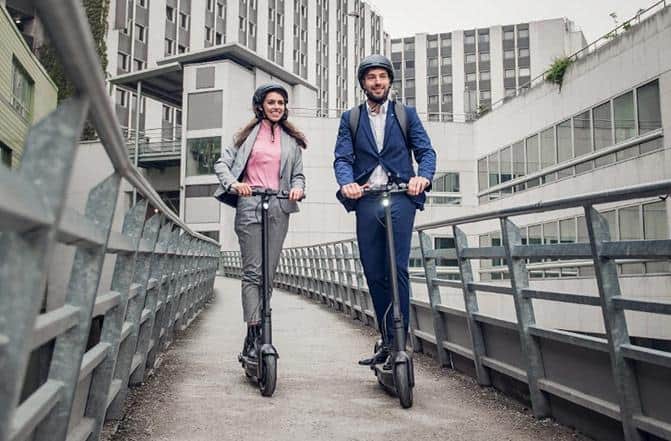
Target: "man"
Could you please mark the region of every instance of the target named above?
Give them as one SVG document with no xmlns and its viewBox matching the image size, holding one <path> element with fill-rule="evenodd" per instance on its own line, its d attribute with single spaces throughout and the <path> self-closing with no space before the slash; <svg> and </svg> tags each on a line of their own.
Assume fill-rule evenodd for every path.
<svg viewBox="0 0 671 441">
<path fill-rule="evenodd" d="M 359 83 L 367 98 L 366 103 L 359 106 L 359 119 L 353 131 L 349 116 L 356 108 L 344 112 L 341 118 L 335 149 L 334 171 L 340 188 L 337 197 L 348 211 L 355 211 L 357 239 L 363 268 L 373 302 L 379 329 L 385 339 L 380 349 L 373 356 L 359 361 L 360 365 L 371 365 L 385 362 L 389 356 L 392 336 L 392 313 L 384 315 L 391 303 L 391 296 L 383 210 L 379 198 L 371 195 L 364 196 L 364 188 L 384 186 L 393 183 L 408 183 L 408 192 L 392 194 L 392 214 L 400 303 L 406 334 L 409 322 L 409 288 L 408 265 L 413 226 L 416 209 L 423 209 L 425 198 L 424 191 L 430 189 L 435 169 L 435 152 L 414 108 L 408 107 L 399 108 L 404 114 L 400 119 L 396 112 L 397 104 L 387 99 L 394 76 L 393 64 L 383 55 L 371 55 L 362 60 L 357 71 Z M 417 174 L 413 168 L 412 155 L 418 164 Z M 385 368 L 391 367 L 387 362 Z"/>
</svg>

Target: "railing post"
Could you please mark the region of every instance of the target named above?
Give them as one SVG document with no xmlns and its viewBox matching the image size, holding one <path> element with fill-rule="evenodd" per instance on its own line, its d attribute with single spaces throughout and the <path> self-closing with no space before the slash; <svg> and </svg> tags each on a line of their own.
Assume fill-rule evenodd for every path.
<svg viewBox="0 0 671 441">
<path fill-rule="evenodd" d="M 356 302 L 355 291 L 353 287 L 352 269 L 350 265 L 351 257 L 351 246 L 350 248 L 351 243 L 346 242 L 342 242 L 340 250 L 341 255 L 339 271 L 341 274 L 341 282 L 344 286 L 344 290 L 347 294 L 347 299 L 349 302 L 349 311 L 350 315 L 354 320 L 357 316 L 357 312 L 355 308 Z"/>
<path fill-rule="evenodd" d="M 419 232 L 420 245 L 427 289 L 433 320 L 434 333 L 436 340 L 436 350 L 439 362 L 441 366 L 445 366 L 452 365 L 450 353 L 443 347 L 443 342 L 447 340 L 447 334 L 445 324 L 441 314 L 437 307 L 441 302 L 441 296 L 439 286 L 435 284 L 434 280 L 437 276 L 436 263 L 432 241 L 428 234 L 423 231 Z M 413 341 L 417 338 L 413 335 Z"/>
<path fill-rule="evenodd" d="M 462 257 L 462 251 L 468 247 L 467 235 L 455 224 L 453 231 L 455 242 L 456 253 L 461 276 L 464 299 L 465 310 L 467 315 L 467 325 L 471 339 L 474 365 L 476 372 L 476 377 L 479 384 L 485 386 L 491 385 L 491 381 L 489 372 L 482 362 L 482 357 L 486 355 L 486 348 L 484 338 L 480 324 L 474 318 L 473 313 L 477 313 L 479 309 L 478 306 L 477 295 L 471 286 L 473 279 L 473 275 L 470 261 L 466 258 Z"/>
<path fill-rule="evenodd" d="M 536 340 L 529 332 L 529 326 L 535 325 L 535 317 L 532 300 L 524 297 L 523 290 L 529 288 L 529 278 L 525 259 L 513 257 L 514 247 L 522 244 L 522 238 L 519 228 L 507 218 L 500 218 L 502 243 L 506 254 L 506 260 L 509 270 L 521 346 L 526 363 L 526 370 L 532 408 L 535 417 L 542 418 L 550 415 L 550 406 L 547 398 L 539 388 L 538 381 L 545 377 L 545 372 L 541 350 Z"/>
<path fill-rule="evenodd" d="M 100 436 L 104 421 L 115 367 L 117 363 L 122 331 L 126 314 L 129 296 L 129 291 L 134 272 L 137 252 L 146 210 L 146 200 L 132 207 L 125 215 L 121 233 L 132 243 L 135 251 L 128 253 L 117 253 L 111 284 L 111 290 L 120 294 L 119 304 L 107 313 L 104 319 L 100 341 L 111 346 L 104 360 L 93 373 L 84 416 L 94 419 L 94 425 L 89 439 L 97 440 Z"/>
<path fill-rule="evenodd" d="M 326 245 L 326 266 L 328 275 L 329 297 L 335 309 L 341 311 L 344 307 L 339 283 L 337 281 L 337 277 L 335 269 L 335 245 Z"/>
<path fill-rule="evenodd" d="M 129 301 L 126 314 L 126 320 L 132 328 L 127 338 L 121 342 L 114 377 L 121 381 L 120 389 L 108 407 L 108 415 L 109 419 L 121 419 L 123 412 L 123 407 L 128 391 L 128 384 L 134 359 L 140 327 L 140 323 L 145 301 L 147 283 L 149 278 L 149 270 L 159 228 L 159 216 L 155 215 L 145 222 L 137 258 L 135 271 L 133 279 L 133 283 L 137 285 L 137 294 Z"/>
<path fill-rule="evenodd" d="M 614 299 L 621 297 L 621 293 L 617 271 L 617 266 L 613 259 L 600 255 L 603 244 L 611 239 L 607 220 L 591 206 L 587 205 L 584 209 L 594 264 L 595 274 L 600 297 L 605 329 L 608 342 L 614 383 L 618 397 L 622 424 L 625 440 L 630 441 L 640 441 L 644 439 L 633 421 L 634 416 L 641 414 L 641 404 L 638 384 L 634 367 L 622 354 L 622 346 L 630 344 L 630 340 L 624 310 L 616 307 Z"/>
<path fill-rule="evenodd" d="M 44 212 L 50 215 L 50 223 L 27 234 L 7 231 L 0 235 L 0 283 L 3 299 L 0 303 L 0 339 L 6 338 L 5 356 L 0 360 L 3 369 L 0 378 L 0 441 L 5 441 L 9 438 L 13 415 L 19 400 L 29 356 L 33 329 L 42 304 L 47 278 L 47 270 L 55 244 L 57 228 L 61 218 L 76 145 L 88 108 L 87 101 L 80 99 L 74 99 L 63 103 L 53 112 L 30 130 L 26 140 L 26 146 L 18 173 L 34 184 L 34 191 L 41 199 L 32 202 L 40 205 Z M 0 173 L 0 177 L 10 171 L 3 169 Z"/>
</svg>

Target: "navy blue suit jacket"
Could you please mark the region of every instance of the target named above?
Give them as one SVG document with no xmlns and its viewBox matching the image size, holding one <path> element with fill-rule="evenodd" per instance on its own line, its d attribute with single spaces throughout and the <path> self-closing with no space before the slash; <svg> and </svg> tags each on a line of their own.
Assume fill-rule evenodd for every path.
<svg viewBox="0 0 671 441">
<path fill-rule="evenodd" d="M 349 126 L 350 109 L 342 114 L 335 149 L 334 171 L 339 187 L 354 182 L 364 185 L 373 171 L 378 165 L 382 165 L 388 176 L 390 182 L 406 183 L 414 176 L 422 176 L 432 182 L 436 166 L 436 155 L 429 138 L 414 108 L 405 106 L 408 125 L 407 130 L 407 145 L 395 114 L 393 102 L 390 101 L 387 107 L 383 148 L 379 153 L 366 108 L 361 108 L 358 129 L 354 141 Z M 357 201 L 344 197 L 339 190 L 336 196 L 348 211 L 355 210 Z M 426 196 L 422 193 L 413 198 L 419 210 L 423 209 Z M 413 167 L 411 152 L 419 166 L 416 173 Z"/>
</svg>

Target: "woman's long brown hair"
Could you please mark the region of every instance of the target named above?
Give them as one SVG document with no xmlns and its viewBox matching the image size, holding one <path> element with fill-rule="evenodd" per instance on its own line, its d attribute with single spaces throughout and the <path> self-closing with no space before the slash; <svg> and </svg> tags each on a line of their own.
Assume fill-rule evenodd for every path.
<svg viewBox="0 0 671 441">
<path fill-rule="evenodd" d="M 295 126 L 285 119 L 278 123 L 286 133 L 296 140 L 297 144 L 304 149 L 307 148 L 307 142 L 304 134 L 295 127 Z M 236 147 L 240 147 L 245 141 L 255 126 L 261 123 L 257 118 L 254 118 L 238 132 L 236 134 L 234 138 L 234 143 Z"/>
</svg>

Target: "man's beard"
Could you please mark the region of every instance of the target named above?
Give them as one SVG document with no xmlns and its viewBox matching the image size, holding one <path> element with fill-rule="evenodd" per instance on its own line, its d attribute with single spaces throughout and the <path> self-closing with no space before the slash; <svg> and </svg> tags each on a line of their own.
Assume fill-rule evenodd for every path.
<svg viewBox="0 0 671 441">
<path fill-rule="evenodd" d="M 364 89 L 364 91 L 368 99 L 369 100 L 377 104 L 381 104 L 385 102 L 387 100 L 390 90 L 390 88 L 386 88 L 385 92 L 384 93 L 381 97 L 376 97 L 373 93 L 366 89 Z"/>
</svg>

